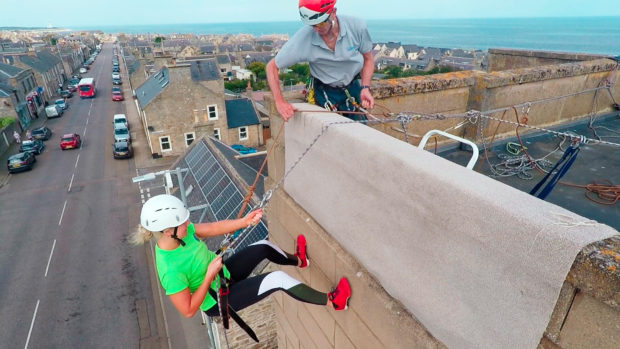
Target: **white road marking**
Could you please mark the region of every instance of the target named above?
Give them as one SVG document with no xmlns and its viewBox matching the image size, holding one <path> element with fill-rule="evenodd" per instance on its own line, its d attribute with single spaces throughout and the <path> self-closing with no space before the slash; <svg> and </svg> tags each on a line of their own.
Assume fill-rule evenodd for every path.
<svg viewBox="0 0 620 349">
<path fill-rule="evenodd" d="M 29 342 L 33 327 L 36 317 L 40 300 L 37 300 L 36 306 L 34 312 L 30 327 L 28 334 L 26 343 L 24 349 L 27 349 L 28 347 Z"/>
<path fill-rule="evenodd" d="M 53 244 L 48 261 L 44 277 L 46 277 L 48 273 L 49 268 L 51 260 L 54 250 L 56 242 L 56 239 L 54 239 Z"/>
<path fill-rule="evenodd" d="M 87 126 L 85 126 L 82 137 L 84 137 L 86 133 Z"/>
<path fill-rule="evenodd" d="M 72 186 L 72 181 L 73 183 L 75 173 L 73 173 L 71 179 L 68 189 L 68 193 L 70 191 Z M 64 209 L 63 210 L 64 212 Z"/>
<path fill-rule="evenodd" d="M 80 155 L 80 154 L 78 154 L 75 165 L 75 167 L 76 169 L 79 161 Z"/>
<path fill-rule="evenodd" d="M 64 212 L 66 207 L 67 201 L 64 202 L 66 203 L 64 203 L 60 218 L 58 225 L 60 226 L 62 221 L 63 215 L 64 217 Z"/>
</svg>

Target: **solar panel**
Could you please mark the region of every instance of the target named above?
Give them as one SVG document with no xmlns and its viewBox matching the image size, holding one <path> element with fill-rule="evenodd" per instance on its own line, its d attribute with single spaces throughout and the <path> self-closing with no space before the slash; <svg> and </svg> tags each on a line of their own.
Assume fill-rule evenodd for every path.
<svg viewBox="0 0 620 349">
<path fill-rule="evenodd" d="M 235 219 L 242 204 L 244 196 L 204 142 L 200 141 L 193 147 L 183 160 L 189 171 L 182 181 L 186 189 L 191 185 L 200 189 L 192 191 L 191 195 L 187 197 L 188 207 L 207 204 L 211 207 L 207 214 L 206 220 L 214 220 Z M 233 253 L 257 241 L 265 239 L 269 233 L 265 224 L 261 222 L 236 240 L 234 245 L 229 251 Z M 249 203 L 243 213 L 244 215 L 252 210 L 253 206 Z M 192 218 L 199 222 L 197 215 L 193 211 Z"/>
</svg>

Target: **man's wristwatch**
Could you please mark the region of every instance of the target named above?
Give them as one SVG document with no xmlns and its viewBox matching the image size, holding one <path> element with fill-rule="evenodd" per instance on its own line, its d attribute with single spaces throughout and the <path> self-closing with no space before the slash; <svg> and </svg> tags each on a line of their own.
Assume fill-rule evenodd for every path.
<svg viewBox="0 0 620 349">
<path fill-rule="evenodd" d="M 361 85 L 360 89 L 370 89 L 370 86 L 368 85 Z"/>
</svg>

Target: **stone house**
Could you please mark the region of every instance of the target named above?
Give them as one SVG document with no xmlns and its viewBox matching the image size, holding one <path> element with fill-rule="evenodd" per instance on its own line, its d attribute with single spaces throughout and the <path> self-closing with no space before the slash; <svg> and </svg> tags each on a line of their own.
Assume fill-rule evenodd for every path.
<svg viewBox="0 0 620 349">
<path fill-rule="evenodd" d="M 59 57 L 50 53 L 49 51 L 44 50 L 39 52 L 30 52 L 25 55 L 21 54 L 15 55 L 3 55 L 3 63 L 12 65 L 25 70 L 31 69 L 35 77 L 36 85 L 42 87 L 42 92 L 39 88 L 40 93 L 42 93 L 45 100 L 49 101 L 57 92 L 59 84 L 64 83 L 66 76 L 64 72 L 63 66 Z"/>
<path fill-rule="evenodd" d="M 224 101 L 224 87 L 215 59 L 207 59 L 188 62 L 164 67 L 151 76 L 140 86 L 135 90 L 139 112 L 151 151 L 154 157 L 167 156 L 177 156 L 183 153 L 195 139 L 212 135 L 215 129 L 227 129 L 226 107 Z"/>
<path fill-rule="evenodd" d="M 220 73 L 223 78 L 227 78 L 231 75 L 232 69 L 232 63 L 231 58 L 229 54 L 220 54 L 216 56 L 217 63 L 220 70 Z"/>
<path fill-rule="evenodd" d="M 44 101 L 39 92 L 39 86 L 36 85 L 36 81 L 33 73 L 31 69 L 24 69 L 11 65 L 0 63 L 0 116 L 13 116 L 18 122 L 23 129 L 27 128 L 33 119 L 43 115 Z"/>
<path fill-rule="evenodd" d="M 255 148 L 263 144 L 262 133 L 262 127 L 257 113 L 253 105 L 252 101 L 246 98 L 239 98 L 225 101 L 227 124 L 226 135 L 217 129 L 214 129 L 214 136 L 227 144 L 241 144 L 246 146 Z"/>
</svg>

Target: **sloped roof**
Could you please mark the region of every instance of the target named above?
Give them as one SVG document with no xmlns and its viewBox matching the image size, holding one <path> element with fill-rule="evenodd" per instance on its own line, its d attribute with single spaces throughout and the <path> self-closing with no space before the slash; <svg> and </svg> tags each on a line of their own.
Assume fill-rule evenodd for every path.
<svg viewBox="0 0 620 349">
<path fill-rule="evenodd" d="M 14 77 L 21 73 L 24 70 L 15 66 L 10 65 L 2 63 L 0 63 L 0 79 L 5 78 L 9 78 Z"/>
<path fill-rule="evenodd" d="M 0 97 L 10 97 L 10 96 L 14 90 L 14 88 L 0 81 Z"/>
<path fill-rule="evenodd" d="M 21 62 L 37 71 L 37 72 L 44 73 L 51 69 L 60 62 L 60 59 L 46 51 L 38 52 L 36 57 L 31 56 L 27 55 L 20 55 L 19 58 Z"/>
<path fill-rule="evenodd" d="M 236 128 L 246 126 L 259 124 L 259 119 L 253 106 L 250 100 L 246 98 L 239 98 L 241 99 L 226 100 L 225 102 L 227 119 L 228 124 L 228 128 Z"/>
<path fill-rule="evenodd" d="M 191 77 L 193 81 L 203 81 L 220 80 L 220 74 L 215 59 L 207 59 L 205 60 L 199 60 L 191 62 L 190 71 Z"/>
<path fill-rule="evenodd" d="M 228 64 L 231 62 L 230 58 L 231 57 L 227 54 L 223 55 L 217 55 L 216 57 L 218 65 L 219 64 Z"/>
<path fill-rule="evenodd" d="M 164 67 L 156 73 L 152 75 L 140 86 L 136 90 L 136 96 L 141 107 L 144 108 L 156 97 L 169 85 L 170 79 L 169 72 L 167 67 Z"/>
</svg>

